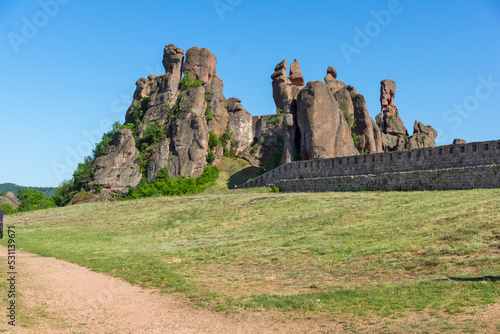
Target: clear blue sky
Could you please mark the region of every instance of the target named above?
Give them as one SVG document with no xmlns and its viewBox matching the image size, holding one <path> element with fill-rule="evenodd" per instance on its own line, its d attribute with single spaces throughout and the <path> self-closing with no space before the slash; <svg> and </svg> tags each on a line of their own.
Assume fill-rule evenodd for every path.
<svg viewBox="0 0 500 334">
<path fill-rule="evenodd" d="M 1 0 L 0 5 L 1 36 L 0 41 L 0 123 L 1 127 L 0 166 L 0 183 L 11 182 L 27 186 L 56 186 L 64 179 L 69 179 L 78 162 L 91 153 L 95 140 L 111 127 L 109 122 L 118 120 L 122 122 L 138 78 L 163 73 L 162 60 L 164 45 L 172 43 L 185 50 L 194 46 L 209 48 L 218 57 L 218 74 L 224 80 L 224 96 L 242 98 L 244 107 L 254 115 L 274 113 L 270 76 L 276 64 L 285 58 L 290 63 L 297 57 L 306 81 L 322 80 L 330 64 L 337 69 L 340 80 L 352 85 L 366 98 L 371 116 L 375 117 L 380 111 L 379 97 L 380 81 L 389 78 L 397 82 L 396 104 L 410 134 L 415 119 L 434 126 L 439 131 L 438 144 L 449 144 L 455 138 L 477 141 L 500 139 L 500 4 L 498 0 L 460 0 L 438 1 L 410 0 L 356 1 L 352 0 L 304 1 L 197 0 L 189 1 L 108 1 L 52 0 L 30 1 Z"/>
</svg>

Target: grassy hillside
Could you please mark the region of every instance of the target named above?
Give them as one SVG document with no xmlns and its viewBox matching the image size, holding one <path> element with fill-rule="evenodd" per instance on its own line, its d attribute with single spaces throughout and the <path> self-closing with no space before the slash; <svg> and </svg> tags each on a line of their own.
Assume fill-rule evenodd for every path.
<svg viewBox="0 0 500 334">
<path fill-rule="evenodd" d="M 63 259 L 146 286 L 158 287 L 165 292 L 181 291 L 195 301 L 218 310 L 254 309 L 259 310 L 274 309 L 329 318 L 366 320 L 371 318 L 406 317 L 431 310 L 449 316 L 467 311 L 470 307 L 499 302 L 500 292 L 500 189 L 463 191 L 427 192 L 294 193 L 290 194 L 274 194 L 265 189 L 239 190 L 170 198 L 153 198 L 122 202 L 85 204 L 13 215 L 6 218 L 6 224 L 17 224 L 17 244 L 27 251 Z"/>
<path fill-rule="evenodd" d="M 489 333 L 500 330 L 500 321 L 474 321 L 476 311 L 485 314 L 497 311 L 500 293 L 500 189 L 434 192 L 272 193 L 268 189 L 228 190 L 261 172 L 243 160 L 223 159 L 219 181 L 204 194 L 179 197 L 160 197 L 110 203 L 94 203 L 16 214 L 5 218 L 5 224 L 17 224 L 17 242 L 24 250 L 73 262 L 144 286 L 155 287 L 166 293 L 183 293 L 199 304 L 219 311 L 278 310 L 287 316 L 314 317 L 344 322 L 346 330 L 362 331 L 374 324 L 388 332 L 475 332 L 478 327 Z"/>
<path fill-rule="evenodd" d="M 13 192 L 17 197 L 18 193 L 18 190 L 23 188 L 32 189 L 38 190 L 43 192 L 46 197 L 54 196 L 56 188 L 52 187 L 29 187 L 21 186 L 11 183 L 4 183 L 0 184 L 0 193 L 9 192 L 9 191 Z"/>
</svg>

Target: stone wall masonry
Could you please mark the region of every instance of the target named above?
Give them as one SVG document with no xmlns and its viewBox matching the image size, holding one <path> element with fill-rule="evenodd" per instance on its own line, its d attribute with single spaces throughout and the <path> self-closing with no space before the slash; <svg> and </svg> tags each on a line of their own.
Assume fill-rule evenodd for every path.
<svg viewBox="0 0 500 334">
<path fill-rule="evenodd" d="M 282 180 L 276 182 L 275 186 L 279 187 L 282 192 L 311 192 L 334 191 L 401 191 L 424 190 L 460 190 L 482 188 L 500 188 L 500 165 L 490 165 L 488 166 L 479 166 L 417 171 L 376 174 L 329 177 L 310 179 L 304 179 Z"/>
<path fill-rule="evenodd" d="M 354 156 L 291 162 L 281 166 L 262 175 L 239 186 L 239 188 L 247 188 L 267 186 L 271 184 L 276 184 L 282 180 L 326 178 L 340 176 L 371 175 L 390 173 L 441 169 L 500 164 L 500 140 L 479 142 L 441 146 L 430 148 L 421 148 L 412 150 L 388 152 Z"/>
</svg>

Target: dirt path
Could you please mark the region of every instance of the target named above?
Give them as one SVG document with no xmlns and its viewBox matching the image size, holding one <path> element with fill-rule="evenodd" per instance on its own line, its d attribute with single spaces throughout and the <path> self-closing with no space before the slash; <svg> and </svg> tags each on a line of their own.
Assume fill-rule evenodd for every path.
<svg viewBox="0 0 500 334">
<path fill-rule="evenodd" d="M 230 315 L 194 308 L 181 297 L 157 293 L 155 290 L 143 289 L 118 279 L 54 258 L 47 258 L 24 252 L 17 252 L 18 273 L 16 290 L 21 293 L 16 298 L 16 303 L 22 303 L 18 305 L 16 327 L 8 326 L 5 314 L 0 317 L 0 332 L 26 333 L 202 333 L 333 333 L 340 329 L 339 324 L 320 324 L 313 320 L 304 320 L 284 319 L 277 314 L 265 313 L 251 313 L 243 315 Z M 6 268 L 6 259 L 7 249 L 0 246 L 0 268 Z M 2 269 L 1 283 L 6 281 L 6 270 Z M 6 298 L 7 293 L 2 291 L 2 298 Z"/>
</svg>

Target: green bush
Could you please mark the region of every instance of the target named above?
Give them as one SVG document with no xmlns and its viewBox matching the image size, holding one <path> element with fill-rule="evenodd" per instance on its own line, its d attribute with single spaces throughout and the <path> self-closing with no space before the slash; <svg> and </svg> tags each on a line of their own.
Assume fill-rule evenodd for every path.
<svg viewBox="0 0 500 334">
<path fill-rule="evenodd" d="M 217 146 L 221 145 L 221 141 L 219 139 L 213 131 L 209 131 L 209 140 L 208 145 L 210 149 L 212 149 Z"/>
<path fill-rule="evenodd" d="M 224 147 L 223 150 L 223 156 L 226 157 L 230 157 L 230 150 L 226 147 Z"/>
<path fill-rule="evenodd" d="M 355 121 L 354 116 L 349 114 L 347 110 L 341 110 L 341 111 L 343 114 L 346 121 L 350 128 L 355 128 Z"/>
<path fill-rule="evenodd" d="M 1 205 L 0 203 L 0 210 L 3 210 L 6 215 L 11 214 L 16 212 L 16 211 L 10 204 L 6 203 L 2 203 Z"/>
<path fill-rule="evenodd" d="M 73 180 L 66 180 L 68 181 L 63 181 L 56 190 L 56 193 L 54 197 L 54 201 L 57 206 L 65 206 L 73 197 L 77 192 L 76 188 L 74 184 Z"/>
<path fill-rule="evenodd" d="M 56 207 L 53 197 L 45 197 L 43 193 L 34 189 L 20 189 L 18 193 L 18 197 L 21 201 L 19 208 L 18 206 L 18 211 L 22 212 L 48 208 L 52 207 Z"/>
<path fill-rule="evenodd" d="M 140 138 L 138 145 L 141 151 L 148 148 L 150 146 L 158 145 L 159 143 L 167 137 L 166 128 L 166 124 L 159 125 L 155 123 L 151 124 L 153 123 L 147 123 L 147 128 L 144 130 L 142 138 Z"/>
<path fill-rule="evenodd" d="M 208 102 L 207 105 L 205 112 L 206 120 L 209 121 L 213 120 L 215 116 L 212 112 L 211 110 L 211 106 Z"/>
<path fill-rule="evenodd" d="M 207 155 L 206 160 L 208 164 L 210 164 L 214 162 L 215 160 L 215 156 L 213 151 L 211 150 L 210 150 Z"/>
<path fill-rule="evenodd" d="M 232 132 L 230 127 L 228 126 L 225 131 L 221 136 L 219 139 L 220 139 L 220 142 L 224 143 L 226 141 L 231 141 L 232 139 Z"/>
<path fill-rule="evenodd" d="M 92 150 L 93 155 L 93 159 L 94 161 L 105 154 L 106 149 L 114 138 L 117 130 L 118 130 L 122 127 L 118 121 L 113 124 L 112 130 L 104 134 L 103 135 L 101 141 L 97 143 L 93 151 Z"/>
<path fill-rule="evenodd" d="M 129 190 L 129 194 L 126 198 L 136 198 L 163 195 L 171 196 L 176 195 L 199 193 L 215 182 L 219 175 L 219 169 L 216 166 L 212 167 L 206 167 L 202 175 L 197 178 L 193 178 L 177 177 L 171 180 L 169 177 L 168 169 L 164 167 L 156 179 L 151 181 L 146 179 L 141 180 L 138 186 L 134 188 L 130 187 Z"/>
<path fill-rule="evenodd" d="M 203 84 L 200 80 L 196 79 L 193 78 L 190 72 L 184 72 L 184 76 L 179 82 L 179 86 L 181 90 L 189 90 L 198 87 L 203 86 Z"/>
<path fill-rule="evenodd" d="M 278 108 L 276 110 L 276 115 L 272 117 L 269 120 L 265 121 L 269 124 L 272 124 L 277 126 L 278 125 L 281 123 L 283 116 L 283 114 L 282 109 Z"/>
<path fill-rule="evenodd" d="M 360 141 L 359 138 L 356 133 L 352 132 L 351 133 L 351 134 L 355 147 L 359 150 Z"/>
</svg>

